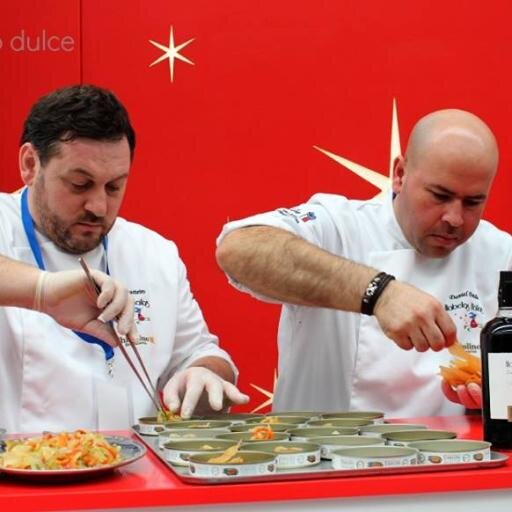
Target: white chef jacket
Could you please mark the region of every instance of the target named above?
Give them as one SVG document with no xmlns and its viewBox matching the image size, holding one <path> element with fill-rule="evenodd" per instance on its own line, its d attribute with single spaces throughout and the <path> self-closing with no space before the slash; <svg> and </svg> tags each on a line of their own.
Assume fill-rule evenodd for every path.
<svg viewBox="0 0 512 512">
<path fill-rule="evenodd" d="M 440 388 L 439 365 L 448 363 L 451 358 L 448 351 L 419 353 L 400 349 L 383 333 L 374 317 L 331 309 L 283 304 L 278 331 L 278 380 L 273 402 L 274 410 L 378 410 L 395 417 L 461 414 L 463 407 L 446 400 Z M 287 230 L 332 253 L 389 273 L 433 295 L 441 302 L 456 324 L 458 338 L 468 351 L 479 354 L 479 334 L 484 324 L 497 313 L 498 272 L 512 267 L 512 236 L 482 220 L 472 237 L 448 256 L 440 259 L 427 258 L 416 252 L 406 239 L 396 219 L 390 198 L 365 201 L 350 200 L 338 195 L 316 194 L 306 203 L 294 208 L 283 208 L 226 224 L 218 240 L 234 229 L 252 225 L 267 225 Z M 257 295 L 228 276 L 232 285 L 261 299 L 266 298 Z"/>
<path fill-rule="evenodd" d="M 120 353 L 115 349 L 113 378 L 108 376 L 105 355 L 101 346 L 86 343 L 70 330 L 58 325 L 49 315 L 14 307 L 0 307 L 0 426 L 11 432 L 31 432 L 68 430 L 76 428 L 111 429 L 128 428 L 138 417 L 154 415 L 154 406 Z M 128 288 L 135 302 L 135 320 L 142 341 L 138 348 L 154 383 L 160 377 L 166 380 L 174 372 L 190 365 L 193 361 L 205 356 L 217 356 L 226 360 L 235 368 L 228 354 L 219 348 L 217 338 L 209 332 L 199 307 L 191 293 L 185 267 L 173 242 L 142 226 L 117 218 L 108 236 L 107 255 L 102 245 L 83 255 L 91 267 L 105 271 L 107 258 L 110 274 Z M 20 194 L 0 194 L 0 254 L 34 265 L 35 261 L 22 225 L 20 214 Z M 47 271 L 80 269 L 76 256 L 60 250 L 49 240 L 36 231 Z M 133 351 L 127 349 L 136 363 Z"/>
</svg>

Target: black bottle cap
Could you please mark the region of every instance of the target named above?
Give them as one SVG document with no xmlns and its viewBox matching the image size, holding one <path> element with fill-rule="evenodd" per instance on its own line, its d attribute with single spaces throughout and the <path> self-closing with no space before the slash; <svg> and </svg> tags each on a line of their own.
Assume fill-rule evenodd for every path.
<svg viewBox="0 0 512 512">
<path fill-rule="evenodd" d="M 500 308 L 512 308 L 512 271 L 500 271 L 500 278 L 498 296 L 498 303 Z"/>
</svg>

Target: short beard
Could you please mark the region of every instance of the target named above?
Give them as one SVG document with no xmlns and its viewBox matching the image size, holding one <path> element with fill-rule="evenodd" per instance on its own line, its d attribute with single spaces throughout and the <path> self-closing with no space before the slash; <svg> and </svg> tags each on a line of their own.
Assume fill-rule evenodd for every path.
<svg viewBox="0 0 512 512">
<path fill-rule="evenodd" d="M 97 247 L 110 228 L 103 228 L 101 233 L 97 235 L 91 235 L 86 238 L 77 238 L 73 236 L 69 228 L 65 228 L 62 220 L 49 209 L 46 200 L 44 186 L 44 178 L 41 174 L 34 184 L 34 192 L 33 196 L 35 208 L 37 212 L 39 221 L 37 225 L 38 230 L 48 238 L 60 249 L 67 253 L 74 254 L 82 254 L 90 251 Z M 99 218 L 89 213 L 77 221 L 97 222 Z"/>
</svg>

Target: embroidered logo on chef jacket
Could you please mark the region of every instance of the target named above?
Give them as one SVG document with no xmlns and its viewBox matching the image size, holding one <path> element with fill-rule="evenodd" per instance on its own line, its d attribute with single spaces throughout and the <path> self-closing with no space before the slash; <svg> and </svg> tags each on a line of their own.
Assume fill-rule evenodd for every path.
<svg viewBox="0 0 512 512">
<path fill-rule="evenodd" d="M 155 339 L 148 331 L 147 327 L 151 327 L 150 323 L 151 319 L 150 311 L 151 307 L 151 303 L 147 295 L 147 291 L 144 289 L 134 289 L 129 291 L 130 294 L 134 300 L 134 320 L 139 332 L 139 340 L 137 344 L 151 344 L 155 343 Z M 128 343 L 128 340 L 123 340 L 124 344 Z"/>
<path fill-rule="evenodd" d="M 144 312 L 143 307 L 139 306 L 135 306 L 134 309 L 135 315 L 135 319 L 136 323 L 138 323 L 149 320 L 149 317 L 144 316 Z"/>
<path fill-rule="evenodd" d="M 448 302 L 444 304 L 444 308 L 450 315 L 454 321 L 457 327 L 457 334 L 459 341 L 468 352 L 479 355 L 480 347 L 479 340 L 480 332 L 484 324 L 484 311 L 477 293 L 468 290 L 455 294 L 449 295 Z"/>
<path fill-rule="evenodd" d="M 308 222 L 312 220 L 316 220 L 316 216 L 314 212 L 308 211 L 310 212 L 304 212 L 298 208 L 291 208 L 289 209 L 285 208 L 281 208 L 277 210 L 281 215 L 286 216 L 293 218 L 296 223 L 304 222 Z"/>
<path fill-rule="evenodd" d="M 140 331 L 139 334 L 138 341 L 135 342 L 135 345 L 140 345 L 155 344 L 155 338 L 152 336 L 144 336 L 140 334 Z M 119 337 L 125 347 L 130 345 L 130 343 L 126 337 L 122 336 Z"/>
<path fill-rule="evenodd" d="M 134 320 L 137 325 L 141 323 L 141 322 L 150 321 L 149 310 L 151 306 L 150 301 L 146 297 L 146 290 L 139 289 L 135 290 L 130 290 L 130 294 L 134 297 Z"/>
</svg>

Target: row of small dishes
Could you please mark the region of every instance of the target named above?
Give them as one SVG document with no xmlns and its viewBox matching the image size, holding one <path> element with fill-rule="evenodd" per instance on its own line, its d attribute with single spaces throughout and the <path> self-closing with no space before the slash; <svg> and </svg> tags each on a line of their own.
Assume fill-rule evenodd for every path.
<svg viewBox="0 0 512 512">
<path fill-rule="evenodd" d="M 378 446 L 338 449 L 331 452 L 331 459 L 332 468 L 336 470 L 355 470 L 372 468 L 376 469 L 396 467 L 413 466 L 420 464 L 460 464 L 490 460 L 489 443 L 474 441 L 457 440 L 449 441 L 444 440 L 435 442 L 431 441 L 413 443 L 408 447 Z M 213 478 L 237 476 L 257 476 L 275 473 L 279 469 L 290 469 L 298 466 L 287 466 L 283 454 L 277 455 L 271 452 L 270 444 L 277 444 L 273 442 L 259 445 L 255 450 L 242 450 L 238 452 L 244 462 L 211 463 L 211 458 L 221 455 L 222 451 L 203 453 L 197 453 L 189 457 L 188 465 L 190 474 L 199 477 L 209 477 Z M 319 445 L 312 444 L 303 448 L 309 451 L 302 454 L 302 458 L 308 459 L 308 464 L 301 464 L 300 468 L 320 463 L 318 455 Z M 298 455 L 288 460 L 296 462 Z"/>
<path fill-rule="evenodd" d="M 267 415 L 231 415 L 216 419 L 205 418 L 198 420 L 170 423 L 151 431 L 151 435 L 159 434 L 159 445 L 166 459 L 174 465 L 188 465 L 191 475 L 201 477 L 224 477 L 248 475 L 256 476 L 274 473 L 278 469 L 302 468 L 316 465 L 323 459 L 332 460 L 333 469 L 375 468 L 421 464 L 462 463 L 490 460 L 490 444 L 479 441 L 452 440 L 457 436 L 454 432 L 428 430 L 424 425 L 383 423 L 383 413 L 345 412 L 324 414 L 312 413 L 301 416 L 290 413 Z M 208 461 L 242 440 L 242 445 L 239 453 L 243 462 L 213 463 Z M 279 423 L 269 423 L 275 435 L 272 441 L 251 439 L 251 431 L 257 424 L 277 420 Z M 142 418 L 138 426 L 142 434 L 144 422 L 151 424 L 151 419 Z"/>
<path fill-rule="evenodd" d="M 201 428 L 201 422 L 209 422 L 211 426 L 206 428 L 213 428 L 213 424 L 222 429 L 220 422 L 226 423 L 230 426 L 259 423 L 273 422 L 277 419 L 279 423 L 287 423 L 297 425 L 319 425 L 332 423 L 334 421 L 346 421 L 345 426 L 359 426 L 385 422 L 383 413 L 377 412 L 356 412 L 324 413 L 308 411 L 298 411 L 294 412 L 273 413 L 267 415 L 252 413 L 227 414 L 208 417 L 200 417 L 187 421 L 172 421 L 165 423 L 160 422 L 156 417 L 149 417 L 139 418 L 138 427 L 140 435 L 157 435 L 167 428 Z"/>
<path fill-rule="evenodd" d="M 454 439 L 446 439 L 448 432 L 432 431 L 432 435 L 422 435 L 417 431 L 410 431 L 411 441 L 406 443 L 400 441 L 401 446 L 385 444 L 390 438 L 359 436 L 337 436 L 315 437 L 306 442 L 292 441 L 286 439 L 267 441 L 246 441 L 242 443 L 241 450 L 272 452 L 277 458 L 277 469 L 287 469 L 311 466 L 319 463 L 321 459 L 332 460 L 334 469 L 349 469 L 353 467 L 393 466 L 419 463 L 423 464 L 460 463 L 481 462 L 490 458 L 490 444 L 485 442 Z M 207 452 L 213 452 L 226 449 L 237 444 L 236 440 L 228 439 L 228 435 L 220 435 L 215 438 L 170 441 L 163 446 L 164 458 L 175 465 L 187 465 L 191 456 Z M 347 450 L 354 450 L 353 455 L 361 455 L 361 460 L 350 462 L 346 459 L 343 466 L 335 455 L 347 454 Z M 391 457 L 390 461 L 379 461 L 371 458 L 375 457 L 380 460 L 382 455 Z M 412 458 L 412 462 L 397 457 L 403 455 Z M 398 438 L 400 432 L 393 432 L 392 435 Z M 413 441 L 420 438 L 427 439 L 422 441 Z"/>
</svg>

